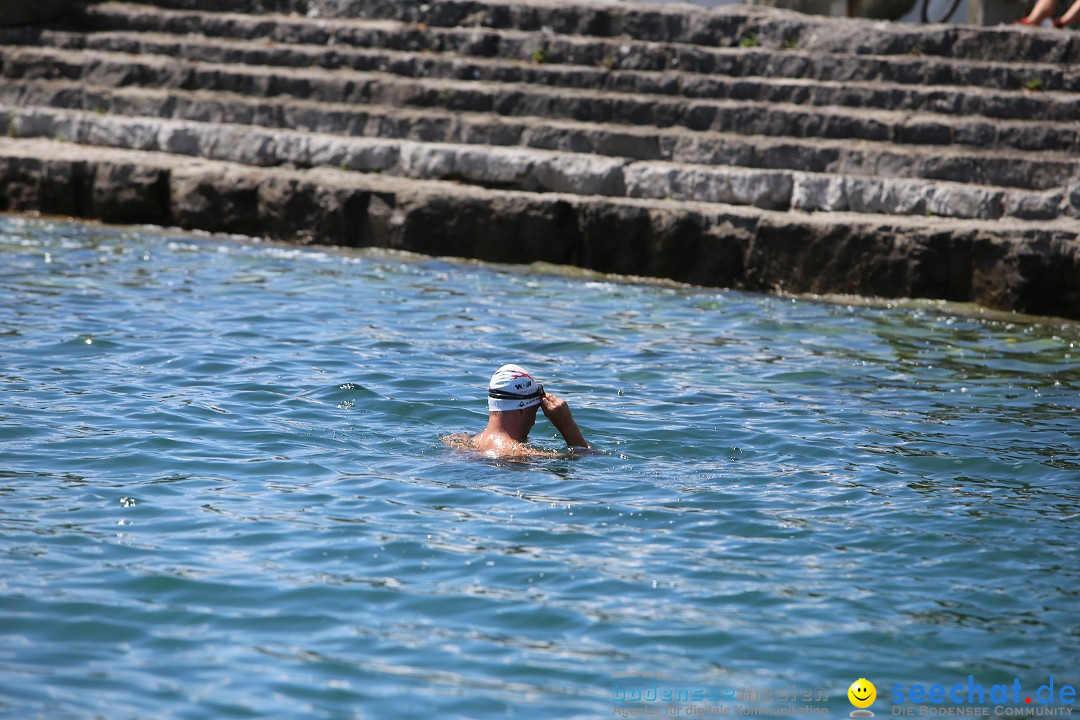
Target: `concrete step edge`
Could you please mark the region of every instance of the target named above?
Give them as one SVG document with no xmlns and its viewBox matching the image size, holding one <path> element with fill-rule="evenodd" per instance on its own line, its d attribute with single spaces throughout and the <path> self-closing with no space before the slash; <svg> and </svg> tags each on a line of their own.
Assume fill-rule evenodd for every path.
<svg viewBox="0 0 1080 720">
<path fill-rule="evenodd" d="M 949 150 L 946 154 L 933 147 L 907 147 L 884 142 L 857 142 L 652 129 L 621 125 L 604 125 L 527 118 L 505 119 L 480 114 L 422 111 L 376 106 L 359 109 L 346 105 L 258 100 L 232 94 L 140 88 L 113 89 L 66 81 L 26 81 L 0 85 L 0 101 L 13 107 L 36 106 L 93 112 L 102 115 L 216 122 L 281 129 L 295 129 L 328 135 L 381 136 L 390 139 L 592 153 L 605 157 L 705 165 L 726 164 L 762 170 L 805 170 L 860 175 L 887 175 L 903 178 L 996 185 L 1038 191 L 1051 190 L 1080 175 L 1080 159 L 1063 153 L 1035 153 L 987 149 Z"/>
<path fill-rule="evenodd" d="M 435 255 L 453 255 L 502 262 L 550 262 L 615 273 L 666 278 L 703 285 L 761 290 L 942 298 L 1031 313 L 1080 316 L 1080 239 L 1076 222 L 973 221 L 897 216 L 885 219 L 848 213 L 822 214 L 765 211 L 753 208 L 493 190 L 437 182 L 366 176 L 329 169 L 301 170 L 255 168 L 157 153 L 93 148 L 40 140 L 0 141 L 0 211 L 32 210 L 126 223 L 150 223 L 306 242 L 387 247 Z"/>
<path fill-rule="evenodd" d="M 894 56 L 853 55 L 846 52 L 804 52 L 791 47 L 765 48 L 718 48 L 680 43 L 655 43 L 622 38 L 585 37 L 493 29 L 427 27 L 391 20 L 360 20 L 349 18 L 332 21 L 285 15 L 260 16 L 192 11 L 173 11 L 150 6 L 111 2 L 89 8 L 89 20 L 94 29 L 173 33 L 200 33 L 211 37 L 238 36 L 288 43 L 372 48 L 376 42 L 382 49 L 407 51 L 464 52 L 473 56 L 494 56 L 523 60 L 541 57 L 547 62 L 623 69 L 707 73 L 726 72 L 733 75 L 759 75 L 763 72 L 732 73 L 733 67 L 755 57 L 782 58 L 786 65 L 799 58 L 797 74 L 803 77 L 826 56 L 832 56 L 827 73 L 847 80 L 879 78 L 887 74 L 892 82 L 954 84 L 944 80 L 958 74 L 985 87 L 992 85 L 1001 89 L 1021 89 L 1034 80 L 1047 90 L 1080 91 L 1080 71 L 1071 66 L 1030 62 L 1023 58 L 1018 62 L 956 60 L 922 55 Z"/>
<path fill-rule="evenodd" d="M 724 130 L 773 123 L 773 132 L 764 134 L 837 137 L 919 144 L 1003 145 L 1027 149 L 1072 149 L 1080 147 L 1080 128 L 1075 123 L 957 118 L 944 115 L 883 110 L 863 110 L 834 106 L 809 109 L 798 104 L 723 100 L 688 100 L 609 92 L 598 95 L 582 90 L 542 88 L 526 84 L 501 84 L 446 80 L 423 80 L 348 71 L 323 71 L 186 63 L 163 58 L 132 58 L 114 53 L 17 48 L 0 48 L 4 76 L 12 78 L 63 76 L 95 84 L 129 85 L 133 83 L 206 90 L 235 89 L 241 84 L 245 93 L 263 96 L 285 95 L 323 99 L 331 95 L 330 101 L 440 107 L 456 110 L 491 112 L 509 116 L 578 117 L 584 114 L 600 123 L 617 117 L 640 125 L 667 126 L 676 125 L 693 130 Z M 792 122 L 804 123 L 792 132 Z"/>
<path fill-rule="evenodd" d="M 766 7 L 728 6 L 706 9 L 677 5 L 653 5 L 633 3 L 577 3 L 510 0 L 332 0 L 297 0 L 293 2 L 264 4 L 213 0 L 182 0 L 171 2 L 157 0 L 152 5 L 190 9 L 299 12 L 310 17 L 392 19 L 443 27 L 472 26 L 503 28 L 605 37 L 627 37 L 656 42 L 681 42 L 714 46 L 736 45 L 751 35 L 763 43 L 782 45 L 794 38 L 809 51 L 840 49 L 859 54 L 907 54 L 917 47 L 923 54 L 994 59 L 1003 57 L 1042 58 L 1049 62 L 1080 62 L 1080 43 L 1068 34 L 1024 28 L 985 28 L 942 26 L 904 26 L 869 20 L 811 16 Z"/>
<path fill-rule="evenodd" d="M 435 55 L 404 51 L 327 48 L 282 44 L 269 48 L 263 43 L 241 40 L 214 40 L 200 36 L 177 37 L 143 33 L 101 33 L 92 35 L 44 33 L 41 48 L 89 50 L 108 54 L 127 53 L 143 56 L 175 56 L 190 61 L 247 67 L 284 67 L 382 73 L 407 78 L 433 78 L 501 83 L 525 83 L 598 92 L 619 92 L 703 100 L 755 98 L 764 102 L 805 102 L 818 107 L 868 107 L 1008 119 L 1038 117 L 1052 121 L 1070 121 L 1080 116 L 1080 93 L 1049 91 L 1034 92 L 963 86 L 914 85 L 881 81 L 840 81 L 786 77 L 706 75 L 676 71 L 611 70 L 584 66 L 533 64 L 496 59 Z"/>
<path fill-rule="evenodd" d="M 1039 192 L 965 184 L 838 174 L 655 162 L 634 162 L 572 153 L 367 138 L 349 138 L 300 132 L 180 121 L 103 117 L 92 113 L 38 109 L 10 109 L 0 106 L 0 132 L 17 137 L 62 137 L 79 144 L 172 153 L 255 166 L 330 167 L 419 179 L 460 179 L 469 183 L 534 191 L 606 196 L 688 200 L 694 202 L 745 205 L 777 210 L 836 211 L 889 214 L 928 214 L 951 217 L 994 219 L 1009 215 L 1026 219 L 1053 219 L 1064 214 L 1080 218 L 1080 207 L 1072 206 L 1065 188 Z"/>
</svg>

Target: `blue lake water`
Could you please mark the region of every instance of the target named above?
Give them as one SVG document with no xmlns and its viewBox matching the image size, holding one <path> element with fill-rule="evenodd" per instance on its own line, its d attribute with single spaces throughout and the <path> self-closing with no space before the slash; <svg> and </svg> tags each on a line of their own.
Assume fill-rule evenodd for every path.
<svg viewBox="0 0 1080 720">
<path fill-rule="evenodd" d="M 889 715 L 891 686 L 963 682 L 1077 685 L 1080 635 L 1077 530 L 1080 465 L 1080 329 L 1059 321 L 1028 322 L 923 303 L 878 307 L 616 281 L 588 275 L 335 249 L 308 249 L 150 229 L 127 229 L 0 216 L 0 716 L 15 718 L 611 718 L 619 693 L 669 688 L 825 688 L 831 718 L 848 716 L 847 686 L 863 676 L 878 685 L 877 716 Z M 597 454 L 516 464 L 476 458 L 444 447 L 442 435 L 482 428 L 486 378 L 503 362 L 519 362 L 569 403 Z M 554 429 L 541 416 L 532 435 L 538 447 L 560 448 Z"/>
</svg>

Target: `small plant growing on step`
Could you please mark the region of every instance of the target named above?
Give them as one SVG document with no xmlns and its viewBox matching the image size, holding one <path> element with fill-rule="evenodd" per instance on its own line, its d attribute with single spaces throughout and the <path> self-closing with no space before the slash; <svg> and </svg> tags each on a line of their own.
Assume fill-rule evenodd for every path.
<svg viewBox="0 0 1080 720">
<path fill-rule="evenodd" d="M 98 104 L 92 109 L 95 114 L 103 115 L 107 113 L 107 109 L 103 104 Z"/>
<path fill-rule="evenodd" d="M 448 106 L 453 100 L 455 94 L 453 89 L 449 88 L 445 88 L 440 91 L 439 95 L 439 99 L 442 104 Z"/>
<path fill-rule="evenodd" d="M 340 170 L 346 172 L 352 171 L 351 170 L 351 168 L 348 162 L 342 162 L 340 165 Z"/>
<path fill-rule="evenodd" d="M 782 47 L 787 50 L 792 50 L 797 48 L 798 44 L 798 37 L 793 37 L 784 41 Z"/>
<path fill-rule="evenodd" d="M 607 70 L 612 70 L 615 65 L 615 61 L 611 58 L 605 58 L 599 62 L 599 66 Z"/>
<path fill-rule="evenodd" d="M 923 49 L 920 45 L 916 44 L 917 45 L 912 46 L 909 52 L 911 55 L 920 56 L 923 54 Z"/>
<path fill-rule="evenodd" d="M 546 48 L 540 48 L 532 53 L 532 62 L 536 64 L 544 64 L 549 61 L 549 57 Z"/>
<path fill-rule="evenodd" d="M 1024 82 L 1024 88 L 1029 91 L 1034 92 L 1042 91 L 1045 87 L 1041 78 L 1030 78 Z"/>
<path fill-rule="evenodd" d="M 7 128 L 6 133 L 8 137 L 16 138 L 16 131 L 15 122 L 17 116 L 15 110 L 11 110 L 6 113 L 6 120 Z"/>
<path fill-rule="evenodd" d="M 760 46 L 760 41 L 757 35 L 753 33 L 748 33 L 739 39 L 739 47 L 744 48 L 752 48 Z"/>
</svg>

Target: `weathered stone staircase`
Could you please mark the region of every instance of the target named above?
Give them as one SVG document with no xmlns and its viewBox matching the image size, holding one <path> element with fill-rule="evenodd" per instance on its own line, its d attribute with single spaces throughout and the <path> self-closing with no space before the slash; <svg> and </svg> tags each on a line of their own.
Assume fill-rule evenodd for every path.
<svg viewBox="0 0 1080 720">
<path fill-rule="evenodd" d="M 160 0 L 151 5 L 111 1 L 92 5 L 53 28 L 16 28 L 0 32 L 0 209 L 23 209 L 340 244 L 374 245 L 511 262 L 545 261 L 722 286 L 973 300 L 997 307 L 1080 318 L 1080 35 L 1061 31 L 896 26 L 739 7 L 714 10 L 597 2 L 465 0 Z"/>
</svg>

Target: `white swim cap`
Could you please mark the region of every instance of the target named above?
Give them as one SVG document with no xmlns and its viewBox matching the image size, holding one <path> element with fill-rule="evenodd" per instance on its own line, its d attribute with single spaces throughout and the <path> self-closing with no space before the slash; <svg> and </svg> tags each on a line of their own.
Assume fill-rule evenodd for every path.
<svg viewBox="0 0 1080 720">
<path fill-rule="evenodd" d="M 543 387 L 533 379 L 531 375 L 522 367 L 512 364 L 507 364 L 499 368 L 491 377 L 488 387 L 488 405 L 489 411 L 508 411 L 532 407 L 539 404 L 544 394 Z"/>
</svg>

